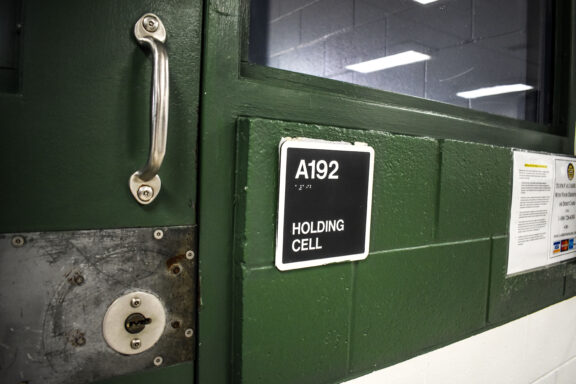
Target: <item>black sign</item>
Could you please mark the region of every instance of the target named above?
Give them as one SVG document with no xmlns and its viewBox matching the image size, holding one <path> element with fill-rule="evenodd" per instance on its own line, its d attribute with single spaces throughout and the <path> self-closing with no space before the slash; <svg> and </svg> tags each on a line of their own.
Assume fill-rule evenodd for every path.
<svg viewBox="0 0 576 384">
<path fill-rule="evenodd" d="M 373 161 L 374 153 L 372 148 L 366 145 L 355 145 L 303 139 L 281 141 L 280 148 L 280 168 L 279 201 L 276 253 L 276 265 L 278 269 L 283 270 L 302 268 L 336 262 L 364 259 L 368 255 L 372 190 Z"/>
</svg>

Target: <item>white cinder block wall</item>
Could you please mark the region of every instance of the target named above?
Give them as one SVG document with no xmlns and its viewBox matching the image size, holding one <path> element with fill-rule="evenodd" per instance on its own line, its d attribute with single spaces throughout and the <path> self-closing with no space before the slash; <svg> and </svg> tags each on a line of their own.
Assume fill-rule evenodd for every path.
<svg viewBox="0 0 576 384">
<path fill-rule="evenodd" d="M 438 101 L 520 119 L 531 119 L 525 115 L 526 101 L 524 92 L 485 99 L 468 100 L 457 96 L 457 92 L 498 84 L 532 83 L 543 84 L 538 60 L 534 61 L 540 40 L 536 38 L 528 42 L 527 29 L 536 37 L 540 32 L 539 25 L 531 20 L 528 28 L 528 9 L 525 1 L 472 0 L 452 0 L 424 5 L 407 0 L 252 0 L 253 4 L 260 1 L 269 5 L 267 60 L 264 64 L 273 67 Z M 347 70 L 345 66 L 406 51 L 413 50 L 434 56 L 432 60 L 365 74 Z"/>
<path fill-rule="evenodd" d="M 390 367 L 347 382 L 346 384 L 570 384 L 576 384 L 576 297 L 568 300 L 499 327 Z"/>
</svg>

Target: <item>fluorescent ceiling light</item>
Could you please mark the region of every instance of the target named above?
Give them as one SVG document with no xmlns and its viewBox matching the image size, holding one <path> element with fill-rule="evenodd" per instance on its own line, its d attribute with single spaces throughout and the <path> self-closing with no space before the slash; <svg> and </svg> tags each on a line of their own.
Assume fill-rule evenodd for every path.
<svg viewBox="0 0 576 384">
<path fill-rule="evenodd" d="M 522 84 L 513 84 L 511 85 L 502 85 L 490 87 L 482 88 L 474 90 L 462 92 L 457 93 L 457 96 L 468 99 L 472 99 L 482 97 L 495 95 L 509 93 L 524 91 L 529 90 L 534 88 L 528 85 Z"/>
<path fill-rule="evenodd" d="M 413 0 L 421 4 L 428 4 L 436 1 L 438 0 Z"/>
<path fill-rule="evenodd" d="M 411 50 L 400 53 L 356 64 L 346 66 L 347 69 L 363 73 L 369 73 L 403 65 L 429 60 L 431 56 Z"/>
</svg>

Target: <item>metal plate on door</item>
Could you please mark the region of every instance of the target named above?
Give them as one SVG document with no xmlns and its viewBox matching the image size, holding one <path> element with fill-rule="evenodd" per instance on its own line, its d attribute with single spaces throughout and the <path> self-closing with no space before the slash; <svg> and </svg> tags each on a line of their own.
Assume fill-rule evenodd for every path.
<svg viewBox="0 0 576 384">
<path fill-rule="evenodd" d="M 0 234 L 0 376 L 5 383 L 35 382 L 50 383 L 81 383 L 194 359 L 196 298 L 196 228 L 191 226 L 161 228 L 143 228 L 37 233 Z M 135 311 L 120 325 L 135 334 L 128 340 L 136 350 L 140 329 L 146 329 L 151 321 L 160 321 L 162 332 L 141 353 L 123 354 L 109 346 L 103 335 L 103 320 L 112 304 L 132 294 L 134 300 L 142 300 L 142 307 L 138 308 L 139 302 L 131 301 Z M 163 317 L 138 313 L 147 311 L 144 301 L 151 298 L 155 301 L 151 311 L 163 311 Z"/>
</svg>

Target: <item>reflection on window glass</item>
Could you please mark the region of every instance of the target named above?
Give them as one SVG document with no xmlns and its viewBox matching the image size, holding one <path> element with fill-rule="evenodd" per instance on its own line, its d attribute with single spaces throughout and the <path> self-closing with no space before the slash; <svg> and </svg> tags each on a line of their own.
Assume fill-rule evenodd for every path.
<svg viewBox="0 0 576 384">
<path fill-rule="evenodd" d="M 0 0 L 0 92 L 15 92 L 18 87 L 18 55 L 19 35 L 21 26 L 20 23 L 20 16 L 21 0 Z"/>
<path fill-rule="evenodd" d="M 342 81 L 443 102 L 500 115 L 544 123 L 550 120 L 550 94 L 552 31 L 552 2 L 546 0 L 251 0 L 250 60 L 258 64 Z"/>
</svg>

